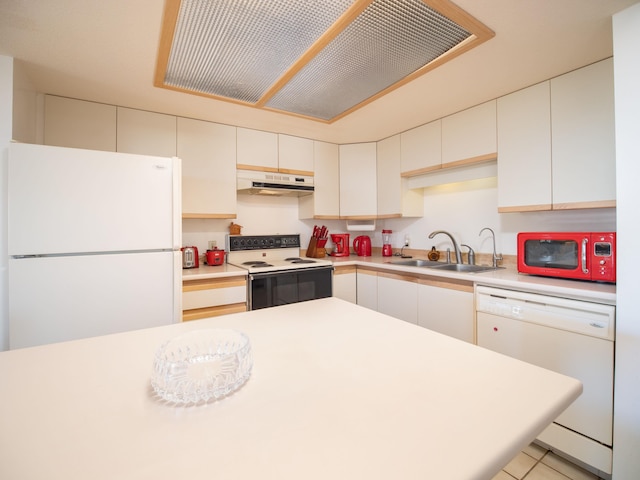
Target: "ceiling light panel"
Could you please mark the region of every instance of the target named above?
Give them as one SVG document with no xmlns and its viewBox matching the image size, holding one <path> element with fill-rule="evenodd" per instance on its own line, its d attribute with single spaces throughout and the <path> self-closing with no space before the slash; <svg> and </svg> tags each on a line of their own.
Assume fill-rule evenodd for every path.
<svg viewBox="0 0 640 480">
<path fill-rule="evenodd" d="M 471 33 L 429 7 L 421 0 L 376 0 L 313 59 L 267 103 L 268 107 L 326 120 L 332 119 L 399 81 L 445 53 L 471 36 Z"/>
<path fill-rule="evenodd" d="M 156 86 L 296 115 L 329 123 L 342 117 L 493 37 L 492 31 L 448 0 L 166 0 L 155 82 Z"/>
<path fill-rule="evenodd" d="M 268 89 L 352 4 L 352 0 L 334 0 L 327 2 L 312 0 L 181 0 L 164 82 L 169 86 L 201 93 L 229 98 L 255 104 Z"/>
</svg>

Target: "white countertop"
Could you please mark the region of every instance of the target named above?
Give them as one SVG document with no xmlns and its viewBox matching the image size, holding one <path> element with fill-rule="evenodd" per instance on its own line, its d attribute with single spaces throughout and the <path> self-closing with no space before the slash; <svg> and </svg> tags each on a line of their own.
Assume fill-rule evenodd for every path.
<svg viewBox="0 0 640 480">
<path fill-rule="evenodd" d="M 56 478 L 69 480 L 134 479 L 368 479 L 490 479 L 581 393 L 580 382 L 334 298 L 330 298 L 156 328 L 0 353 L 0 477 L 14 480 Z M 212 327 L 234 328 L 246 332 L 252 343 L 254 362 L 252 377 L 238 392 L 213 404 L 179 408 L 162 402 L 151 392 L 149 381 L 154 352 L 163 341 L 186 331 Z"/>
<path fill-rule="evenodd" d="M 542 277 L 518 273 L 514 268 L 508 268 L 485 272 L 473 273 L 463 273 L 443 271 L 424 267 L 413 267 L 392 264 L 391 262 L 400 261 L 401 257 L 383 257 L 379 255 L 368 257 L 361 257 L 352 255 L 348 257 L 325 257 L 333 262 L 334 266 L 347 265 L 365 266 L 384 269 L 398 273 L 409 273 L 427 276 L 465 280 L 473 283 L 497 287 L 570 298 L 614 305 L 616 304 L 616 285 L 612 284 Z M 201 266 L 196 269 L 183 269 L 183 281 L 234 276 L 246 276 L 248 271 L 225 263 L 219 266 Z"/>
</svg>

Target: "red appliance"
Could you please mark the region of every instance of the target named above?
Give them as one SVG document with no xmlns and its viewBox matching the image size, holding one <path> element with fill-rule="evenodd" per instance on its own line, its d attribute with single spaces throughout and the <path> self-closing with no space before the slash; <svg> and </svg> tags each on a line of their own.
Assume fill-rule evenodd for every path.
<svg viewBox="0 0 640 480">
<path fill-rule="evenodd" d="M 206 261 L 207 265 L 213 266 L 218 265 L 223 265 L 225 257 L 225 250 L 220 250 L 216 248 L 216 249 L 206 251 Z"/>
<path fill-rule="evenodd" d="M 353 248 L 355 252 L 359 256 L 371 256 L 371 241 L 370 237 L 366 236 L 359 236 L 354 239 L 353 244 Z"/>
<path fill-rule="evenodd" d="M 392 230 L 383 229 L 382 232 L 383 243 L 382 250 L 382 256 L 392 256 Z"/>
<path fill-rule="evenodd" d="M 199 268 L 199 260 L 198 249 L 194 245 L 189 247 L 181 247 L 182 255 L 182 264 L 183 268 Z"/>
<path fill-rule="evenodd" d="M 517 245 L 518 272 L 523 273 L 552 277 L 612 283 L 616 283 L 616 232 L 523 232 L 518 234 Z"/>
<path fill-rule="evenodd" d="M 329 254 L 332 256 L 341 257 L 350 255 L 349 246 L 349 240 L 350 234 L 330 234 L 334 246 L 333 251 Z"/>
</svg>

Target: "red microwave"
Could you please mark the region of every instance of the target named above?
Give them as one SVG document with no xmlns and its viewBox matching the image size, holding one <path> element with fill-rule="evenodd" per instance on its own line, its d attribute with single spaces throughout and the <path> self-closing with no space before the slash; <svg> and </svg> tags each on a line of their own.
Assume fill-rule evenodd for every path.
<svg viewBox="0 0 640 480">
<path fill-rule="evenodd" d="M 612 283 L 616 283 L 616 233 L 610 232 L 599 233 L 589 232 L 524 232 L 517 235 L 517 247 L 518 272 L 543 276 Z"/>
</svg>

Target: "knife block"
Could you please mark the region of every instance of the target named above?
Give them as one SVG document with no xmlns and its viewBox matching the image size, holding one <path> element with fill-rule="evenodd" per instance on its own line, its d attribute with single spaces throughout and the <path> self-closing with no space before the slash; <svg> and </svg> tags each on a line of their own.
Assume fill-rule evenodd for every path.
<svg viewBox="0 0 640 480">
<path fill-rule="evenodd" d="M 327 241 L 327 238 L 321 239 L 315 237 L 311 237 L 309 244 L 306 251 L 306 256 L 310 258 L 324 258 L 327 253 L 324 247 Z"/>
</svg>

